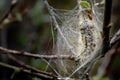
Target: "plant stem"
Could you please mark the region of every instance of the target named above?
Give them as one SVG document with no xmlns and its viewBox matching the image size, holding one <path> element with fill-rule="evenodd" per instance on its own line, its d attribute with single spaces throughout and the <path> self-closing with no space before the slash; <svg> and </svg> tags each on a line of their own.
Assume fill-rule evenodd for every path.
<svg viewBox="0 0 120 80">
<path fill-rule="evenodd" d="M 105 9 L 104 16 L 103 29 L 103 53 L 102 51 L 103 55 L 108 51 L 110 45 L 109 38 L 109 34 L 110 24 L 111 16 L 112 4 L 112 0 L 105 0 Z"/>
</svg>

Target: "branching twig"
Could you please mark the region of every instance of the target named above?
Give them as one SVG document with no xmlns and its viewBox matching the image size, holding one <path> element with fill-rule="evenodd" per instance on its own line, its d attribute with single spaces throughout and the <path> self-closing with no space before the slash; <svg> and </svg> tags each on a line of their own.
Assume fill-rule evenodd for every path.
<svg viewBox="0 0 120 80">
<path fill-rule="evenodd" d="M 0 66 L 6 67 L 7 68 L 12 69 L 19 72 L 23 72 L 28 74 L 34 76 L 44 79 L 54 80 L 56 78 L 54 77 L 42 74 L 36 72 L 32 72 L 32 71 L 27 69 L 21 68 L 14 66 L 4 63 L 0 62 Z"/>
<path fill-rule="evenodd" d="M 120 77 L 115 77 L 116 75 L 119 75 L 119 73 L 120 61 L 119 63 L 120 55 L 120 40 L 117 40 L 115 44 L 113 44 L 112 48 L 107 52 L 105 58 L 104 58 L 102 63 L 98 70 L 98 76 L 104 77 L 110 79 L 112 78 L 110 77 L 113 77 L 114 75 L 114 77 L 113 80 L 115 78 L 117 80 L 119 80 L 117 78 L 120 78 Z M 115 75 L 114 73 L 115 71 Z"/>
<path fill-rule="evenodd" d="M 23 52 L 15 50 L 8 49 L 6 48 L 0 47 L 0 52 L 3 52 L 3 54 L 8 54 L 6 53 L 11 54 L 23 56 L 34 58 L 37 58 L 42 59 L 40 58 L 49 59 L 74 59 L 74 57 L 70 55 L 43 55 L 35 54 L 27 52 Z"/>
<path fill-rule="evenodd" d="M 35 54 L 27 52 L 22 52 L 15 50 L 8 49 L 6 48 L 0 47 L 0 52 L 4 54 L 12 54 L 16 55 L 29 57 L 32 58 L 37 58 L 52 59 L 73 59 L 75 58 L 69 55 L 43 55 Z M 44 77 L 42 78 L 46 77 L 44 78 L 48 77 L 52 78 L 51 77 L 53 78 L 57 78 L 57 76 L 53 75 L 53 74 L 38 70 L 30 66 L 20 62 L 21 61 L 16 60 L 14 57 L 11 59 L 15 59 L 13 60 L 20 64 L 23 69 L 24 67 L 24 70 L 20 70 L 23 72 L 34 75 L 40 77 Z M 20 67 L 10 66 L 7 64 L 4 65 L 4 63 L 2 64 L 0 64 L 1 66 L 5 65 L 3 66 L 6 67 L 16 70 L 20 69 L 18 68 Z"/>
<path fill-rule="evenodd" d="M 11 59 L 19 65 L 21 66 L 19 67 L 23 67 L 25 69 L 31 70 L 32 72 L 36 72 L 42 74 L 55 77 L 58 77 L 56 76 L 51 73 L 50 73 L 43 71 L 37 69 L 33 67 L 28 65 L 21 61 L 10 55 L 9 56 L 10 60 Z"/>
</svg>

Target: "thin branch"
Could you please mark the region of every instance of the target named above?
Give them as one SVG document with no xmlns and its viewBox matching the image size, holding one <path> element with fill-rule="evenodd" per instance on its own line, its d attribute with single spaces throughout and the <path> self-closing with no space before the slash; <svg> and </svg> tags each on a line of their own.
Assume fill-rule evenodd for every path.
<svg viewBox="0 0 120 80">
<path fill-rule="evenodd" d="M 42 74 L 36 72 L 32 72 L 31 70 L 26 69 L 14 66 L 4 63 L 0 62 L 0 66 L 4 67 L 15 70 L 15 71 L 27 73 L 27 74 L 38 77 L 44 79 L 55 80 L 56 77 L 54 77 Z"/>
<path fill-rule="evenodd" d="M 1 16 L 3 17 L 0 19 L 0 25 L 6 18 L 7 20 L 8 16 L 12 11 L 17 4 L 17 0 L 12 0 L 10 4 L 11 4 L 8 10 L 4 15 L 5 16 Z"/>
<path fill-rule="evenodd" d="M 69 55 L 41 55 L 27 52 L 23 52 L 15 50 L 8 49 L 6 48 L 0 47 L 0 52 L 2 52 L 2 54 L 8 54 L 6 53 L 11 54 L 22 56 L 24 56 L 28 57 L 42 59 L 40 58 L 49 59 L 74 59 L 76 57 Z"/>
<path fill-rule="evenodd" d="M 115 44 L 119 39 L 120 41 L 120 28 L 115 34 L 111 40 L 110 43 L 111 45 Z"/>
<path fill-rule="evenodd" d="M 42 74 L 55 77 L 58 77 L 54 75 L 51 73 L 47 73 L 49 72 L 39 70 L 33 67 L 28 65 L 21 61 L 10 55 L 9 54 L 9 58 L 15 62 L 19 65 L 21 66 L 19 67 L 23 67 L 25 69 L 31 70 L 32 72 L 36 72 Z"/>
<path fill-rule="evenodd" d="M 112 79 L 110 78 L 118 74 L 119 74 L 119 70 L 120 64 L 119 65 L 120 61 L 119 63 L 120 55 L 120 40 L 116 40 L 118 41 L 114 44 L 113 44 L 111 49 L 107 52 L 105 57 L 104 58 L 102 63 L 98 70 L 98 76 L 101 76 L 106 77 L 110 79 Z M 117 74 L 112 74 L 115 72 Z M 118 80 L 117 78 L 116 80 Z"/>
<path fill-rule="evenodd" d="M 103 53 L 102 51 L 103 55 L 109 50 L 110 43 L 109 40 L 109 31 L 111 24 L 110 26 L 111 14 L 112 4 L 112 0 L 105 0 L 105 9 L 104 16 L 103 29 Z"/>
</svg>

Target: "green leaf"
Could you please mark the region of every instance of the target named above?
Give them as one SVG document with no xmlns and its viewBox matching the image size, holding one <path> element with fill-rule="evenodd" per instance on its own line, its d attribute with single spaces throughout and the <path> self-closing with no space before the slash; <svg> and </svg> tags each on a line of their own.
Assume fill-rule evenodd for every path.
<svg viewBox="0 0 120 80">
<path fill-rule="evenodd" d="M 90 3 L 86 1 L 81 1 L 80 4 L 83 8 L 90 9 L 91 7 Z"/>
<path fill-rule="evenodd" d="M 101 4 L 105 4 L 105 0 L 103 0 L 99 3 Z"/>
</svg>

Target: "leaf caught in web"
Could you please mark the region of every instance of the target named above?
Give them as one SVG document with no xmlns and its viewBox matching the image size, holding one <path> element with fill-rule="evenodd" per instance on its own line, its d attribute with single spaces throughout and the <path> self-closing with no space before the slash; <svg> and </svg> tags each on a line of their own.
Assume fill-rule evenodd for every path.
<svg viewBox="0 0 120 80">
<path fill-rule="evenodd" d="M 90 3 L 86 1 L 81 1 L 80 4 L 83 8 L 88 9 L 92 8 L 91 7 Z"/>
</svg>

